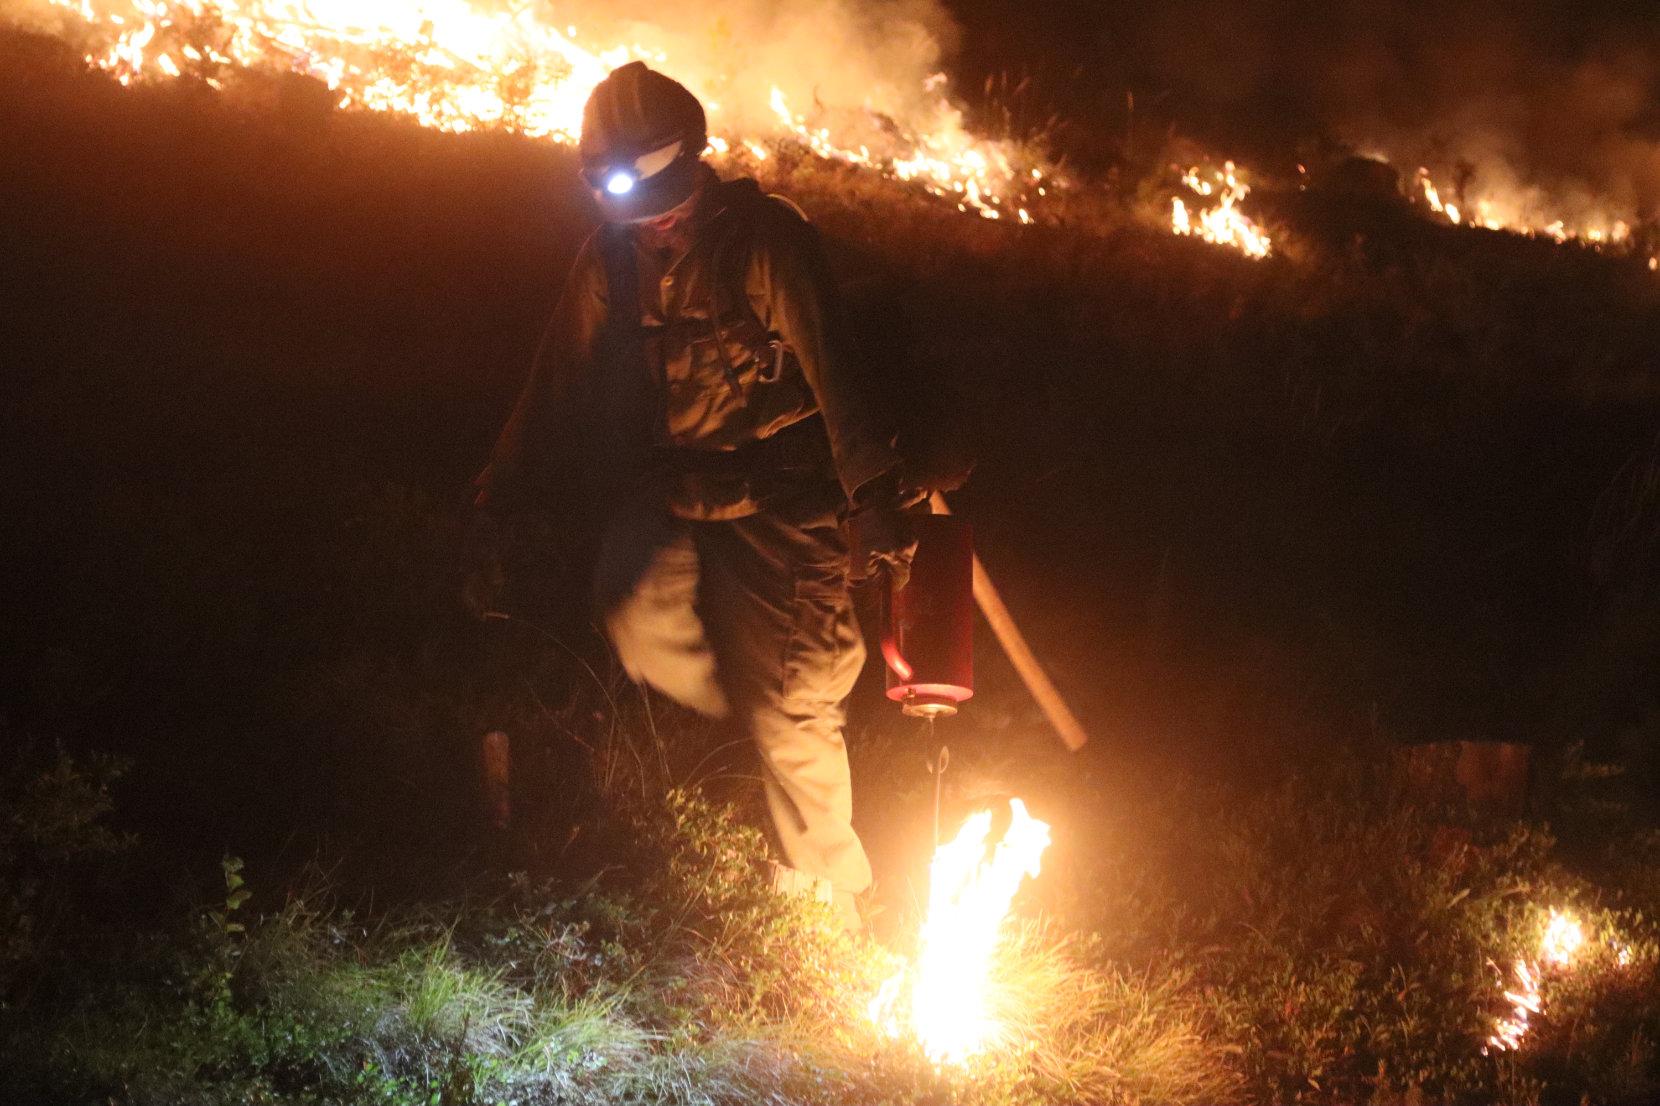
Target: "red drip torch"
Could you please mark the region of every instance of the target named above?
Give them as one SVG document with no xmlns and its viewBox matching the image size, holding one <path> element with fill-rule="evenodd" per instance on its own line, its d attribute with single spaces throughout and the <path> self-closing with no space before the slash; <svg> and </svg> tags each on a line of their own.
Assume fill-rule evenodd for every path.
<svg viewBox="0 0 1660 1106">
<path fill-rule="evenodd" d="M 954 715 L 961 703 L 973 696 L 973 641 L 974 617 L 972 528 L 965 520 L 949 515 L 925 515 L 914 519 L 918 541 L 907 585 L 900 589 L 886 588 L 881 648 L 887 668 L 887 698 L 899 703 L 906 715 L 930 718 Z"/>
<path fill-rule="evenodd" d="M 943 514 L 915 517 L 917 543 L 907 584 L 895 590 L 890 579 L 884 591 L 882 647 L 887 673 L 887 698 L 899 703 L 904 714 L 925 719 L 931 745 L 935 718 L 957 714 L 958 706 L 973 695 L 974 563 L 971 526 L 961 519 Z M 934 820 L 935 846 L 940 845 L 943 775 L 949 763 L 949 749 L 942 744 L 929 770 L 935 777 Z"/>
<path fill-rule="evenodd" d="M 951 514 L 942 494 L 935 492 L 929 500 L 934 514 L 915 518 L 918 540 L 908 584 L 895 592 L 890 583 L 883 590 L 882 649 L 887 671 L 887 694 L 906 714 L 926 719 L 931 740 L 934 719 L 955 714 L 959 705 L 973 696 L 973 634 L 975 607 L 984 615 L 1015 669 L 1067 747 L 1075 753 L 1088 742 L 1084 730 L 1032 652 L 988 574 L 973 552 L 970 525 Z M 935 774 L 935 838 L 938 845 L 942 777 L 948 763 L 948 749 L 942 745 L 930 770 Z"/>
</svg>

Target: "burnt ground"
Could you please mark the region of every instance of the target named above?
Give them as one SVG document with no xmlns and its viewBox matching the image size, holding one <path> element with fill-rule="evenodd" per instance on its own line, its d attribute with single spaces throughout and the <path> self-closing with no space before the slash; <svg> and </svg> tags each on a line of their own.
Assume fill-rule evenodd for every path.
<svg viewBox="0 0 1660 1106">
<path fill-rule="evenodd" d="M 539 706 L 518 754 L 531 837 L 581 819 L 578 737 L 595 710 L 586 675 L 539 635 L 470 624 L 453 599 L 464 494 L 523 376 L 544 312 L 592 218 L 562 149 L 505 135 L 440 136 L 395 120 L 338 114 L 303 80 L 248 79 L 221 95 L 182 85 L 125 92 L 44 39 L 0 35 L 0 332 L 5 338 L 3 719 L 14 733 L 130 757 L 121 803 L 129 823 L 188 852 L 236 851 L 281 864 L 345 854 L 354 879 L 417 891 L 474 865 L 479 836 L 472 776 L 478 732 Z M 1354 744 L 1476 738 L 1571 746 L 1652 773 L 1660 599 L 1656 578 L 1660 283 L 1633 262 L 1419 222 L 1402 207 L 1311 194 L 1268 198 L 1280 254 L 1261 264 L 1161 233 L 1118 202 L 1074 202 L 1060 227 L 988 226 L 886 186 L 802 164 L 780 180 L 822 225 L 872 332 L 886 400 L 980 454 L 977 476 L 960 497 L 990 569 L 1094 736 L 1090 765 L 1263 777 Z M 1016 787 L 1019 758 L 1051 756 L 1039 719 L 985 635 L 978 698 L 952 739 L 977 751 L 984 787 Z M 863 794 L 913 796 L 925 791 L 914 734 L 881 704 L 874 665 L 854 703 L 853 738 Z M 532 590 L 541 626 L 604 672 L 582 597 L 579 545 L 554 518 Z M 866 828 L 884 838 L 880 802 Z"/>
</svg>

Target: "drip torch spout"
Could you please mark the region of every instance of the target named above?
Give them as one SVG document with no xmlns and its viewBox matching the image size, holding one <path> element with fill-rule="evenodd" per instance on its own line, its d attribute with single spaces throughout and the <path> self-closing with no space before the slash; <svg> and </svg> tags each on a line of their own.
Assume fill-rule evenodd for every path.
<svg viewBox="0 0 1660 1106">
<path fill-rule="evenodd" d="M 943 795 L 943 777 L 949 764 L 949 747 L 940 743 L 934 760 L 929 766 L 929 771 L 934 777 L 933 829 L 935 849 L 941 844 L 941 834 Z M 934 725 L 935 715 L 926 715 L 925 719 L 927 742 L 930 747 L 934 744 Z"/>
</svg>

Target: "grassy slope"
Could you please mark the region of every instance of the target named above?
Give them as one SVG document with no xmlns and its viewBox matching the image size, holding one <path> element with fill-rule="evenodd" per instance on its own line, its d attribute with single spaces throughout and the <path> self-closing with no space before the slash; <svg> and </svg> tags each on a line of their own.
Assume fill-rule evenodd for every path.
<svg viewBox="0 0 1660 1106">
<path fill-rule="evenodd" d="M 1060 915 L 1082 930 L 1029 921 L 1010 927 L 990 994 L 1009 1041 L 962 1067 L 933 1068 L 911 1045 L 876 1032 L 863 1011 L 896 963 L 890 953 L 831 929 L 817 907 L 777 897 L 756 858 L 762 842 L 727 810 L 675 791 L 634 822 L 628 860 L 588 882 L 553 884 L 516 880 L 461 902 L 354 914 L 323 889 L 244 884 L 239 862 L 226 862 L 223 889 L 157 933 L 98 924 L 7 881 L 0 901 L 0 1095 L 15 1101 L 431 1104 L 516 1103 L 972 1103 L 1025 1106 L 1089 1103 L 1648 1103 L 1655 1093 L 1656 973 L 1660 952 L 1652 925 L 1550 862 L 1550 840 L 1535 827 L 1473 824 L 1474 836 L 1457 846 L 1456 811 L 1404 801 L 1371 772 L 1326 772 L 1259 793 L 1173 783 L 1126 793 L 1124 778 L 1083 781 L 1095 792 L 1119 791 L 1096 833 L 1103 850 L 1048 872 L 1039 885 L 1073 894 Z M 75 770 L 57 764 L 17 803 L 11 765 L 0 776 L 10 831 L 0 836 L 0 868 L 40 872 L 40 845 L 54 849 L 55 888 L 84 868 L 64 847 L 102 854 L 112 842 L 88 830 L 101 805 Z M 1499 982 L 1516 956 L 1532 957 L 1550 906 L 1574 909 L 1587 936 L 1571 970 L 1542 969 L 1544 1003 L 1519 1054 L 1486 1056 L 1481 1045 L 1505 1006 Z M 15 926 L 17 907 L 43 925 L 35 938 Z M 1076 807 L 1061 836 L 1080 828 Z"/>
<path fill-rule="evenodd" d="M 1641 475 L 1652 470 L 1660 287 L 1644 272 L 1547 246 L 1428 227 L 1390 210 L 1290 196 L 1277 205 L 1284 256 L 1261 265 L 1136 225 L 1110 203 L 1074 202 L 1062 228 L 990 226 L 853 176 L 801 166 L 783 181 L 823 225 L 858 296 L 872 303 L 892 390 L 908 410 L 945 410 L 983 459 L 966 501 L 986 553 L 1040 647 L 1112 755 L 1241 766 L 1300 756 L 1358 727 L 1414 737 L 1607 738 L 1645 708 L 1636 674 L 1653 667 L 1653 504 Z M 119 722 L 126 748 L 163 757 L 150 795 L 159 810 L 188 805 L 216 824 L 372 825 L 444 792 L 469 750 L 454 735 L 474 723 L 466 692 L 410 707 L 435 672 L 467 689 L 470 644 L 446 619 L 457 499 L 519 383 L 541 318 L 589 218 L 562 150 L 505 136 L 441 137 L 392 120 L 336 115 L 306 81 L 247 81 L 222 98 L 184 87 L 128 93 L 77 69 L 55 43 L 8 36 L 0 101 L 12 147 L 0 226 L 7 266 L 12 471 L 5 488 L 18 618 L 12 668 L 29 676 L 13 715 Z M 1000 659 L 986 651 L 979 728 L 1026 733 L 1035 721 Z M 581 636 L 585 619 L 574 577 L 554 589 L 560 634 Z"/>
</svg>

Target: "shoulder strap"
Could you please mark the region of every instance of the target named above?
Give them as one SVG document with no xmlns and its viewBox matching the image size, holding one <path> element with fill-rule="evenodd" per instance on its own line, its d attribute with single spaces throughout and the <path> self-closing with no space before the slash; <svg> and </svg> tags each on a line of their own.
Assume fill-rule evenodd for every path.
<svg viewBox="0 0 1660 1106">
<path fill-rule="evenodd" d="M 626 226 L 606 223 L 601 229 L 599 244 L 606 274 L 607 292 L 607 314 L 606 325 L 610 336 L 615 339 L 630 337 L 637 339 L 640 328 L 640 307 L 637 262 L 632 235 Z"/>
<path fill-rule="evenodd" d="M 756 180 L 746 178 L 721 184 L 730 215 L 713 250 L 715 278 L 713 290 L 715 317 L 723 317 L 728 306 L 739 308 L 758 328 L 765 329 L 748 298 L 745 280 L 753 242 L 754 221 L 759 218 L 778 217 L 785 209 L 807 227 L 811 225 L 804 212 L 786 197 L 762 192 Z"/>
<path fill-rule="evenodd" d="M 603 354 L 597 398 L 607 431 L 614 436 L 613 441 L 640 455 L 654 442 L 659 422 L 658 399 L 645 354 L 639 291 L 638 265 L 633 236 L 628 226 L 608 223 L 601 228 L 599 244 L 606 275 L 607 305 L 602 344 Z"/>
</svg>

